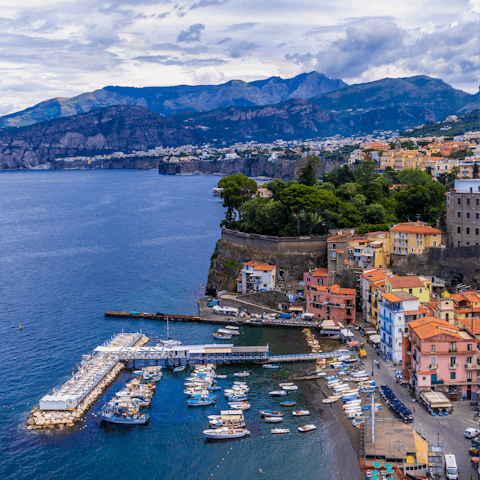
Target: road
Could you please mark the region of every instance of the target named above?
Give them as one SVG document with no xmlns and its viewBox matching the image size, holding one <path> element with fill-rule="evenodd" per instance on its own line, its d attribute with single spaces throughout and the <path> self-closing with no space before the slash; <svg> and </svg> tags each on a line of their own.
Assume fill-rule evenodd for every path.
<svg viewBox="0 0 480 480">
<path fill-rule="evenodd" d="M 471 457 L 468 450 L 472 442 L 464 437 L 465 428 L 472 427 L 479 429 L 479 421 L 475 416 L 474 408 L 466 401 L 454 402 L 454 413 L 446 417 L 433 417 L 419 404 L 413 403 L 412 398 L 406 388 L 395 382 L 395 370 L 401 369 L 400 365 L 396 367 L 381 360 L 381 356 L 377 355 L 357 330 L 353 330 L 356 340 L 365 342 L 364 348 L 367 352 L 367 358 L 363 360 L 365 370 L 372 372 L 372 363 L 374 359 L 380 361 L 380 370 L 375 365 L 373 377 L 377 385 L 388 385 L 400 401 L 413 411 L 415 405 L 413 428 L 426 438 L 439 435 L 443 438 L 445 453 L 451 453 L 455 455 L 459 469 L 459 480 L 470 480 L 471 475 L 476 479 L 476 471 L 471 465 Z M 366 330 L 371 329 L 371 325 L 361 322 L 357 322 L 359 326 L 364 326 Z"/>
</svg>

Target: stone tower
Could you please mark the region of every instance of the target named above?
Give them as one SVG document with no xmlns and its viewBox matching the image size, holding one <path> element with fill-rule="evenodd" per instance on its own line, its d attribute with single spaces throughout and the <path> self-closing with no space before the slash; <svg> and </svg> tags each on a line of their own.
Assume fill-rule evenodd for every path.
<svg viewBox="0 0 480 480">
<path fill-rule="evenodd" d="M 450 294 L 445 290 L 440 297 L 438 301 L 438 306 L 437 310 L 438 310 L 437 316 L 441 319 L 449 322 L 450 324 L 455 325 L 455 317 L 454 302 Z"/>
</svg>

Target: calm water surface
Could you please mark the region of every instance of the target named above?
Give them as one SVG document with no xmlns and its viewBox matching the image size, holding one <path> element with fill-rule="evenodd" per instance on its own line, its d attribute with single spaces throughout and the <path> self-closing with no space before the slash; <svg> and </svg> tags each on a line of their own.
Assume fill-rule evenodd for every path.
<svg viewBox="0 0 480 480">
<path fill-rule="evenodd" d="M 143 331 L 152 339 L 165 336 L 166 324 L 103 318 L 103 312 L 110 309 L 197 314 L 197 298 L 203 294 L 211 256 L 220 233 L 218 226 L 224 210 L 211 192 L 219 177 L 195 177 L 161 176 L 154 172 L 114 171 L 20 172 L 0 174 L 0 473 L 0 479 L 208 479 L 329 479 L 332 459 L 331 447 L 321 416 L 315 415 L 306 422 L 287 415 L 283 425 L 293 431 L 290 436 L 274 437 L 257 412 L 260 408 L 278 407 L 278 400 L 267 396 L 288 374 L 287 368 L 271 372 L 254 367 L 248 379 L 252 409 L 245 414 L 251 435 L 249 439 L 213 443 L 204 441 L 202 431 L 207 427 L 206 416 L 228 407 L 221 391 L 217 407 L 187 408 L 183 391 L 184 373 L 175 375 L 167 371 L 157 389 L 150 410 L 150 424 L 142 427 L 98 426 L 93 415 L 104 401 L 95 404 L 79 427 L 60 431 L 27 431 L 25 424 L 29 411 L 38 404 L 39 399 L 68 378 L 81 357 L 119 331 Z M 296 351 L 301 340 L 301 332 L 242 328 L 242 335 L 234 340 L 239 345 L 269 344 L 272 353 Z M 212 343 L 213 325 L 171 323 L 170 334 L 185 343 Z M 126 371 L 106 390 L 107 399 L 129 379 Z M 296 427 L 309 422 L 318 424 L 318 431 L 303 435 L 296 432 Z M 298 408 L 307 407 L 299 392 L 288 395 L 298 401 Z M 219 381 L 222 388 L 233 383 L 231 378 Z M 222 367 L 218 370 L 231 374 L 235 367 Z"/>
</svg>

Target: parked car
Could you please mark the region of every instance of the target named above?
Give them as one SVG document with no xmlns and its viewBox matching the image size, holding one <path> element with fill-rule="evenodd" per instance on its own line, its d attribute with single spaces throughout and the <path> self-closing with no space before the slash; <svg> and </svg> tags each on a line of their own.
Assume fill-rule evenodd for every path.
<svg viewBox="0 0 480 480">
<path fill-rule="evenodd" d="M 480 434 L 480 430 L 473 428 L 467 428 L 465 431 L 465 438 L 467 438 L 471 439 L 476 437 Z"/>
</svg>

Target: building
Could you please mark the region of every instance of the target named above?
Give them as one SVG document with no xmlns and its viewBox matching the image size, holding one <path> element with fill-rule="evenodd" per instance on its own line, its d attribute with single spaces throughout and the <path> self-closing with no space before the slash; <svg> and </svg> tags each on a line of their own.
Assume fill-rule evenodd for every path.
<svg viewBox="0 0 480 480">
<path fill-rule="evenodd" d="M 380 322 L 381 348 L 383 355 L 395 363 L 401 363 L 402 359 L 403 341 L 403 337 L 408 329 L 407 325 L 412 321 L 424 316 L 419 307 L 419 302 L 418 298 L 407 292 L 400 291 L 393 293 L 386 293 L 381 295 L 380 306 Z"/>
<path fill-rule="evenodd" d="M 305 288 L 308 292 L 308 288 L 313 285 L 317 285 L 328 286 L 328 268 L 317 268 L 304 273 L 304 280 Z"/>
<path fill-rule="evenodd" d="M 471 399 L 472 393 L 477 392 L 477 339 L 473 337 L 466 331 L 454 326 L 443 320 L 433 317 L 425 317 L 408 323 L 408 333 L 404 336 L 402 369 L 417 393 L 426 390 L 434 390 L 442 392 L 452 400 Z"/>
<path fill-rule="evenodd" d="M 250 261 L 245 263 L 241 272 L 241 276 L 237 278 L 237 292 L 246 293 L 266 291 L 275 289 L 276 271 L 276 267 L 262 262 L 254 261 Z"/>
<path fill-rule="evenodd" d="M 425 157 L 427 168 L 431 168 L 431 174 L 434 179 L 438 177 L 442 174 L 446 174 L 451 173 L 454 168 L 459 166 L 459 159 L 450 159 L 435 157 Z"/>
<path fill-rule="evenodd" d="M 411 253 L 418 254 L 423 252 L 426 247 L 438 247 L 442 244 L 441 236 L 442 232 L 439 230 L 429 226 L 423 222 L 410 222 L 395 225 L 390 230 L 390 239 L 392 247 L 392 253 L 399 255 L 406 255 Z"/>
<path fill-rule="evenodd" d="M 480 179 L 471 179 L 469 180 L 456 180 L 453 190 L 449 191 L 446 196 L 446 217 L 447 243 L 449 247 L 479 245 L 480 239 Z"/>
<path fill-rule="evenodd" d="M 411 276 L 387 276 L 385 283 L 385 291 L 386 293 L 402 291 L 412 294 L 423 303 L 428 303 L 430 300 L 432 289 L 432 281 L 426 277 L 409 275 Z"/>
<path fill-rule="evenodd" d="M 363 317 L 365 321 L 375 326 L 378 330 L 380 329 L 379 318 L 379 301 L 380 297 L 385 291 L 385 283 L 388 271 L 383 269 L 372 268 L 370 269 L 365 269 L 360 277 L 360 286 L 362 302 Z"/>
<path fill-rule="evenodd" d="M 258 187 L 257 190 L 256 195 L 255 193 L 254 198 L 272 198 L 273 196 L 273 192 L 271 192 L 268 188 L 264 187 Z"/>
<path fill-rule="evenodd" d="M 324 320 L 330 320 L 336 323 L 341 322 L 344 324 L 355 324 L 356 293 L 355 289 L 342 288 L 338 285 L 327 286 L 317 285 L 312 285 L 306 291 L 306 311 L 313 314 L 315 319 Z"/>
</svg>

